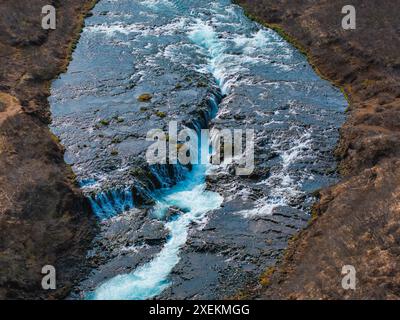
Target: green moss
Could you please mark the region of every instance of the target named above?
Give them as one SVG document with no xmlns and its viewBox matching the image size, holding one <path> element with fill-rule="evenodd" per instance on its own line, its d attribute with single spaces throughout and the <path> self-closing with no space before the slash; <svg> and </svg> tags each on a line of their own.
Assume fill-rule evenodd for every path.
<svg viewBox="0 0 400 320">
<path fill-rule="evenodd" d="M 350 92 L 351 88 L 350 86 L 348 90 L 347 90 L 343 87 L 339 87 L 344 97 L 350 106 L 350 98 L 348 92 L 349 90 Z"/>
<path fill-rule="evenodd" d="M 52 133 L 50 133 L 50 136 L 51 140 L 57 144 L 60 144 L 60 141 L 58 137 Z"/>
<path fill-rule="evenodd" d="M 143 169 L 139 168 L 133 168 L 129 171 L 130 175 L 137 177 L 143 176 L 145 175 L 145 171 Z"/>
<path fill-rule="evenodd" d="M 166 113 L 161 111 L 156 111 L 156 113 L 155 113 L 158 117 L 163 118 L 167 117 L 166 116 Z"/>
<path fill-rule="evenodd" d="M 151 101 L 152 97 L 153 96 L 149 93 L 145 93 L 141 94 L 139 97 L 138 95 L 138 99 L 137 97 L 138 101 L 143 102 L 147 102 Z"/>
<path fill-rule="evenodd" d="M 260 277 L 260 284 L 265 287 L 269 285 L 271 280 L 271 278 L 276 269 L 274 268 L 276 267 L 272 266 L 265 271 L 264 271 Z"/>
<path fill-rule="evenodd" d="M 113 138 L 111 142 L 111 143 L 116 144 L 118 144 L 122 142 L 120 138 Z"/>
<path fill-rule="evenodd" d="M 316 206 L 314 206 L 316 205 L 312 206 L 311 211 L 311 217 L 312 217 L 310 221 L 309 220 L 309 224 L 313 223 L 319 216 L 319 211 L 318 211 Z"/>
<path fill-rule="evenodd" d="M 197 87 L 207 87 L 207 83 L 206 83 L 202 81 L 201 81 L 197 83 Z"/>
<path fill-rule="evenodd" d="M 72 168 L 70 165 L 67 165 L 67 178 L 75 184 L 77 184 L 77 177 Z"/>
<path fill-rule="evenodd" d="M 110 123 L 110 121 L 106 119 L 103 119 L 99 121 L 99 125 L 100 124 L 104 126 L 108 126 Z"/>
</svg>

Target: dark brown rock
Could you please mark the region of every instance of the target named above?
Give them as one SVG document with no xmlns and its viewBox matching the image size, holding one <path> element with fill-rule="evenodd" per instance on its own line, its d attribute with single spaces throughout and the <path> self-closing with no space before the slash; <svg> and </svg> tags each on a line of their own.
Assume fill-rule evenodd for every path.
<svg viewBox="0 0 400 320">
<path fill-rule="evenodd" d="M 49 117 L 49 106 L 47 100 L 49 93 L 50 81 L 66 68 L 73 45 L 79 34 L 84 17 L 94 4 L 94 0 L 52 1 L 57 9 L 57 29 L 53 31 L 46 31 L 41 28 L 41 8 L 50 2 L 42 0 L 14 1 L 2 1 L 0 9 L 0 66 L 0 140 L 0 298 L 17 299 L 47 299 L 62 298 L 66 296 L 74 283 L 85 271 L 82 265 L 96 226 L 86 201 L 75 184 L 73 173 L 63 160 L 63 149 L 48 129 Z M 55 266 L 57 274 L 57 290 L 44 291 L 41 286 L 42 267 L 49 264 Z"/>
</svg>

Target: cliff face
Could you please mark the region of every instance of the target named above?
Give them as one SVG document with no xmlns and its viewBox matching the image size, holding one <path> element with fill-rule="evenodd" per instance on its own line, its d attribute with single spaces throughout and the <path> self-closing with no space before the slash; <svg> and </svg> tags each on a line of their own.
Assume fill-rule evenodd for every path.
<svg viewBox="0 0 400 320">
<path fill-rule="evenodd" d="M 68 293 L 74 280 L 82 274 L 81 265 L 95 229 L 95 222 L 91 217 L 89 206 L 75 184 L 73 173 L 63 160 L 63 150 L 57 140 L 49 133 L 48 126 L 50 120 L 48 99 L 51 80 L 66 68 L 73 44 L 77 40 L 84 17 L 96 1 L 90 0 L 51 1 L 57 9 L 57 30 L 45 31 L 41 26 L 41 10 L 49 1 L 38 0 L 20 1 L 4 0 L 0 7 L 0 153 L 0 298 L 27 298 L 31 299 L 48 298 L 62 298 Z M 44 291 L 41 286 L 42 267 L 49 264 L 55 266 L 57 274 L 57 290 Z"/>
<path fill-rule="evenodd" d="M 336 153 L 340 161 L 341 183 L 320 192 L 320 201 L 315 207 L 315 215 L 319 216 L 292 242 L 276 272 L 268 272 L 263 282 L 265 286 L 259 294 L 262 298 L 301 299 L 326 298 L 331 299 L 356 298 L 400 298 L 400 278 L 397 272 L 400 268 L 400 167 L 400 59 L 399 55 L 400 47 L 398 16 L 400 1 L 351 1 L 357 11 L 357 30 L 346 31 L 341 28 L 342 8 L 348 1 L 312 0 L 293 1 L 285 0 L 236 0 L 253 18 L 280 31 L 306 52 L 311 62 L 324 77 L 343 87 L 349 98 L 350 105 L 347 122 L 341 130 L 341 138 Z M 341 271 L 343 265 L 352 265 L 356 268 L 357 284 L 356 290 L 344 290 L 341 285 L 342 278 Z"/>
</svg>

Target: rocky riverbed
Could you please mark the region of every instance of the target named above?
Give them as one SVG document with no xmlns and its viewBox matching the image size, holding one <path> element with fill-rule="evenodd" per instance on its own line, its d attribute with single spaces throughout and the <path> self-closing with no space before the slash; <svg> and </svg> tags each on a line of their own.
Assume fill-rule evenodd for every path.
<svg viewBox="0 0 400 320">
<path fill-rule="evenodd" d="M 314 191 L 336 181 L 335 162 L 332 152 L 338 138 L 338 129 L 343 121 L 346 102 L 339 90 L 317 76 L 302 54 L 275 33 L 248 19 L 240 8 L 229 1 L 166 1 L 148 1 L 100 1 L 87 21 L 68 72 L 53 84 L 51 98 L 53 121 L 51 127 L 66 148 L 66 161 L 71 165 L 101 224 L 101 229 L 88 256 L 93 271 L 76 289 L 71 298 L 211 298 L 215 299 L 233 295 L 249 283 L 254 283 L 267 267 L 274 265 L 287 245 L 288 240 L 306 225 L 309 218 Z M 238 158 L 230 165 L 213 166 L 147 165 L 145 154 L 151 142 L 146 141 L 146 134 L 152 129 L 168 130 L 171 121 L 198 130 L 202 128 L 255 131 L 254 151 L 255 169 L 245 176 L 235 175 Z M 171 209 L 178 212 L 169 217 Z"/>
</svg>

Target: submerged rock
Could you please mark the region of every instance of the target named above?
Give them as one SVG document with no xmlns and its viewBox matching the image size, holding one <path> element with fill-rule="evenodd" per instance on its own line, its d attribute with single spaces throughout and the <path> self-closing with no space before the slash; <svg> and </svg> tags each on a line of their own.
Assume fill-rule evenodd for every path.
<svg viewBox="0 0 400 320">
<path fill-rule="evenodd" d="M 167 221 L 171 221 L 171 220 L 176 218 L 180 215 L 184 214 L 185 212 L 181 209 L 177 207 L 173 206 L 171 207 L 169 207 L 165 215 L 164 219 Z"/>
<path fill-rule="evenodd" d="M 164 244 L 168 235 L 167 229 L 166 231 L 162 222 L 155 220 L 146 224 L 140 229 L 138 233 L 138 237 L 139 239 L 144 241 L 144 243 L 151 245 L 160 245 Z"/>
</svg>

